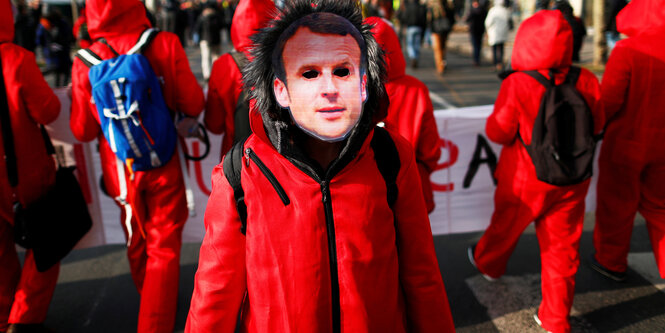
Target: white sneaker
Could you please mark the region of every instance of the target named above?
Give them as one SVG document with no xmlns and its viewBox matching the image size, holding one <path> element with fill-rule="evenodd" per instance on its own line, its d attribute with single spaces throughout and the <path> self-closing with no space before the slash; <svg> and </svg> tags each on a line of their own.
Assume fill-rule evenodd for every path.
<svg viewBox="0 0 665 333">
<path fill-rule="evenodd" d="M 538 316 L 538 312 L 536 312 L 533 317 L 536 322 L 538 325 L 538 326 L 542 328 L 542 323 Z M 549 333 L 551 333 L 551 331 L 546 331 Z"/>
<path fill-rule="evenodd" d="M 488 275 L 484 274 L 478 270 L 474 257 L 474 253 L 475 245 L 477 244 L 475 244 L 468 247 L 467 252 L 468 258 L 473 267 L 481 273 L 481 274 L 487 281 L 492 282 L 493 282 L 499 279 L 495 278 L 494 278 Z"/>
</svg>

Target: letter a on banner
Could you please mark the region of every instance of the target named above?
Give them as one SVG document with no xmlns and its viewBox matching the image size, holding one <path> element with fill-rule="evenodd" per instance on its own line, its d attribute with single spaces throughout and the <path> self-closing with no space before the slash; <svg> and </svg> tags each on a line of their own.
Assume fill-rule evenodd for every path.
<svg viewBox="0 0 665 333">
<path fill-rule="evenodd" d="M 469 163 L 469 167 L 465 176 L 463 184 L 463 188 L 469 188 L 473 179 L 475 176 L 481 164 L 486 163 L 490 166 L 490 174 L 495 185 L 496 185 L 497 181 L 494 177 L 494 173 L 496 168 L 497 162 L 497 158 L 491 147 L 487 141 L 485 137 L 479 134 L 477 137 L 477 142 L 471 162 Z M 482 151 L 485 151 L 486 158 L 481 158 Z"/>
</svg>

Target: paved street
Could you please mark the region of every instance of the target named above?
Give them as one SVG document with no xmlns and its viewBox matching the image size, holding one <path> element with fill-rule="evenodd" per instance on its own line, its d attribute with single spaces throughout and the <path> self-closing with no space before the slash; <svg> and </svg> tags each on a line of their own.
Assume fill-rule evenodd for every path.
<svg viewBox="0 0 665 333">
<path fill-rule="evenodd" d="M 532 319 L 540 300 L 540 261 L 535 231 L 532 225 L 524 233 L 509 263 L 506 275 L 496 282 L 485 281 L 467 261 L 467 247 L 481 238 L 479 232 L 434 237 L 441 272 L 445 282 L 456 326 L 459 332 L 543 332 Z M 572 312 L 573 332 L 665 332 L 665 281 L 658 276 L 643 219 L 638 218 L 633 232 L 628 283 L 616 283 L 608 281 L 590 269 L 587 264 L 592 248 L 593 213 L 589 213 L 586 218 L 580 251 L 582 262 L 578 271 L 575 301 Z M 139 296 L 132 282 L 123 245 L 110 245 L 94 248 L 76 250 L 63 261 L 60 277 L 45 325 L 57 332 L 135 332 L 139 302 Z M 473 67 L 468 52 L 468 34 L 459 32 L 452 35 L 447 70 L 443 77 L 436 75 L 430 48 L 423 49 L 420 68 L 406 71 L 421 79 L 430 89 L 436 109 L 492 104 L 501 84 L 491 66 Z M 197 265 L 199 244 L 192 243 L 183 245 L 176 331 L 183 331 L 193 286 L 194 275 Z M 201 72 L 197 48 L 188 48 L 191 66 L 200 78 Z M 590 43 L 586 43 L 583 50 L 582 65 L 590 63 Z"/>
</svg>

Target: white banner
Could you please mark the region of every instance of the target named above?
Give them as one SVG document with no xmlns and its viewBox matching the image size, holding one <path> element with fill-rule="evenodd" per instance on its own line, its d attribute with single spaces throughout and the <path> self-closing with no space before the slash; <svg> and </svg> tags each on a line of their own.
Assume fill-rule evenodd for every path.
<svg viewBox="0 0 665 333">
<path fill-rule="evenodd" d="M 501 146 L 490 142 L 484 134 L 486 119 L 492 111 L 492 105 L 435 111 L 435 116 L 441 139 L 440 144 L 442 155 L 437 169 L 432 175 L 431 180 L 433 185 L 436 208 L 430 215 L 432 230 L 434 235 L 477 231 L 487 228 L 493 209 L 493 195 L 495 187 L 492 172 L 500 153 Z M 62 110 L 59 118 L 47 127 L 59 152 L 60 158 L 64 158 L 68 166 L 76 163 L 79 178 L 84 194 L 88 200 L 90 211 L 94 221 L 94 226 L 90 233 L 79 243 L 79 248 L 114 243 L 126 243 L 120 220 L 120 210 L 113 200 L 102 193 L 99 186 L 102 175 L 100 161 L 96 141 L 89 143 L 78 143 L 69 131 L 69 99 L 63 90 L 55 90 L 62 103 Z M 200 242 L 204 235 L 203 217 L 211 188 L 210 176 L 213 168 L 219 163 L 222 136 L 210 135 L 211 147 L 209 156 L 200 162 L 188 161 L 190 183 L 194 193 L 196 215 L 190 217 L 184 229 L 183 242 Z M 586 200 L 588 212 L 595 210 L 595 189 L 596 177 L 594 177 Z M 198 157 L 204 148 L 197 140 L 188 140 L 187 143 L 190 153 Z"/>
</svg>

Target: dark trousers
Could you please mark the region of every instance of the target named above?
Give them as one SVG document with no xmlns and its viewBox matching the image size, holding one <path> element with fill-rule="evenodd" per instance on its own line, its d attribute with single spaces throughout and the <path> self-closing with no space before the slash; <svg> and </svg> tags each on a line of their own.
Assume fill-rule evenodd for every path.
<svg viewBox="0 0 665 333">
<path fill-rule="evenodd" d="M 471 41 L 473 49 L 473 57 L 474 65 L 479 65 L 480 63 L 480 57 L 481 49 L 483 38 L 483 34 L 477 35 L 472 33 L 471 36 Z"/>
<path fill-rule="evenodd" d="M 498 44 L 492 45 L 492 46 L 494 65 L 503 64 L 504 50 L 504 43 L 500 43 Z"/>
</svg>

